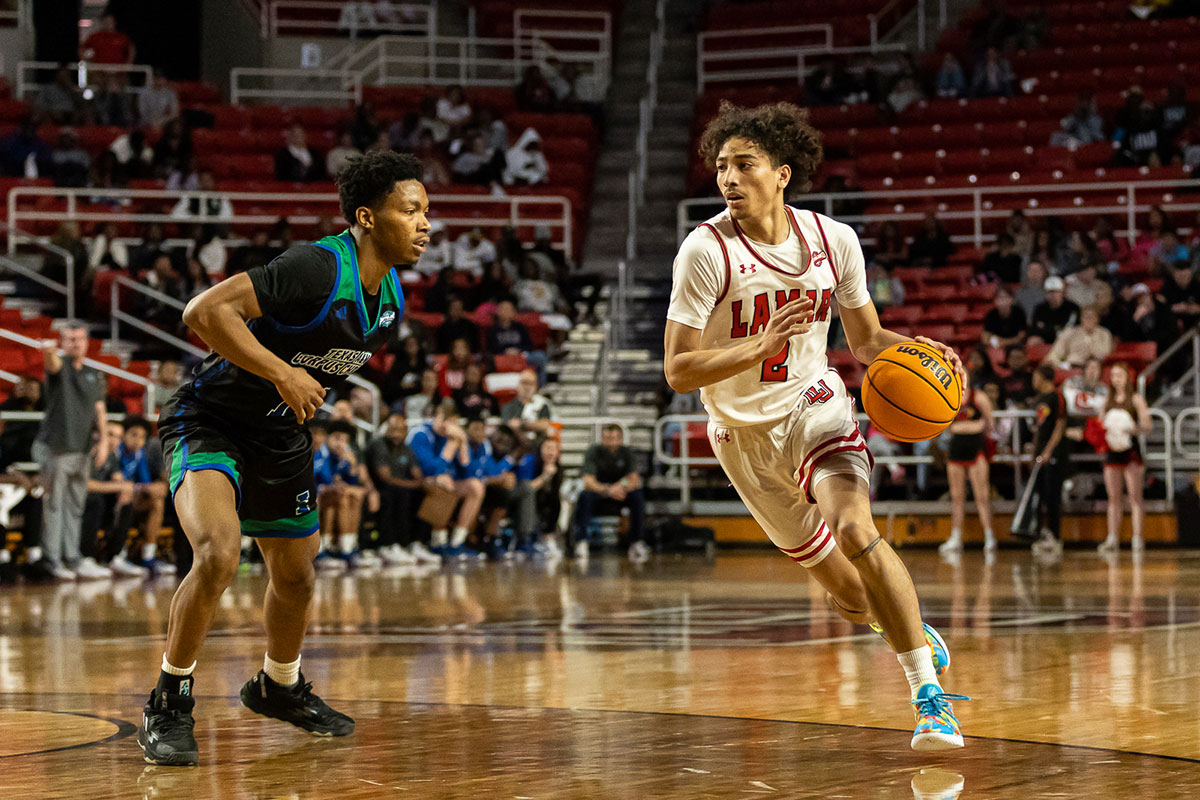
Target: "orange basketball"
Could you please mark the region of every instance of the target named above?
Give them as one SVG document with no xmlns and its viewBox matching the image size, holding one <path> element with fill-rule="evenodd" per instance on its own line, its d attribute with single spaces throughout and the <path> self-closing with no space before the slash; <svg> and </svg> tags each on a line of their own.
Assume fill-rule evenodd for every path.
<svg viewBox="0 0 1200 800">
<path fill-rule="evenodd" d="M 936 349 L 910 340 L 886 348 L 869 366 L 862 388 L 863 405 L 875 428 L 890 438 L 902 442 L 924 441 L 935 437 L 953 421 L 958 413 L 962 399 L 963 389 L 960 378 Z"/>
</svg>

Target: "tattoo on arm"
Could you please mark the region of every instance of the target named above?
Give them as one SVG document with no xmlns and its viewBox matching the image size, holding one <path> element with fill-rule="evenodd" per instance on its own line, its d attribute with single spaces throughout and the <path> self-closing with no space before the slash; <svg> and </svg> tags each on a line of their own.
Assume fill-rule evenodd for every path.
<svg viewBox="0 0 1200 800">
<path fill-rule="evenodd" d="M 879 535 L 869 544 L 857 553 L 849 557 L 848 561 L 854 561 L 868 554 L 878 546 L 882 541 L 882 536 Z"/>
</svg>

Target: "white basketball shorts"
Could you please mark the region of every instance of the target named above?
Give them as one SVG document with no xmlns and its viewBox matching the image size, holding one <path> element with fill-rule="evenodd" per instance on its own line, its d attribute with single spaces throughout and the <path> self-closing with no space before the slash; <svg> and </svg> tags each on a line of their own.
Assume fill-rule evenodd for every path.
<svg viewBox="0 0 1200 800">
<path fill-rule="evenodd" d="M 707 431 L 713 450 L 725 473 L 751 513 L 773 543 L 789 557 L 808 568 L 819 564 L 836 546 L 812 495 L 814 487 L 829 475 L 852 474 L 869 484 L 873 459 L 854 417 L 854 403 L 838 373 L 831 369 L 804 390 L 799 403 L 786 418 L 755 425 L 733 427 L 710 422 Z"/>
</svg>

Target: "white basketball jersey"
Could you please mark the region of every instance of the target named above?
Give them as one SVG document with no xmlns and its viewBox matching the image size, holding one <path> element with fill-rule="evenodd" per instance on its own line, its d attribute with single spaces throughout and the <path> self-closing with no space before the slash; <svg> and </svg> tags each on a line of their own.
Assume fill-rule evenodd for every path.
<svg viewBox="0 0 1200 800">
<path fill-rule="evenodd" d="M 790 229 L 788 238 L 780 245 L 766 245 L 750 240 L 727 210 L 696 228 L 683 242 L 673 265 L 673 283 L 667 319 L 701 330 L 701 350 L 726 349 L 762 333 L 772 313 L 789 300 L 808 295 L 814 305 L 812 330 L 791 339 L 778 354 L 737 375 L 701 389 L 701 399 L 711 419 L 720 424 L 732 426 L 751 425 L 783 418 L 797 405 L 801 394 L 827 371 L 827 337 L 835 300 L 843 308 L 859 308 L 869 302 L 862 250 L 853 228 L 825 216 L 784 206 Z"/>
</svg>

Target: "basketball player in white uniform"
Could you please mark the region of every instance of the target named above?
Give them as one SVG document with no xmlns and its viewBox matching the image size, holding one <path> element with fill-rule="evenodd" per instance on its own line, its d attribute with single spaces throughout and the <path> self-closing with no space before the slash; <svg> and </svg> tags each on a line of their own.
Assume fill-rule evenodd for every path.
<svg viewBox="0 0 1200 800">
<path fill-rule="evenodd" d="M 922 751 L 963 746 L 963 738 L 949 700 L 967 698 L 942 692 L 937 675 L 950 662 L 943 641 L 921 618 L 917 595 L 906 567 L 874 527 L 867 491 L 872 459 L 853 414 L 853 404 L 839 375 L 828 366 L 826 345 L 832 305 L 836 301 L 851 351 L 866 364 L 885 348 L 909 338 L 883 329 L 867 290 L 863 255 L 854 230 L 830 218 L 784 204 L 787 187 L 806 189 L 822 157 L 819 135 L 807 122 L 807 112 L 785 102 L 747 110 L 724 103 L 701 137 L 701 153 L 715 173 L 728 208 L 689 234 L 676 257 L 665 335 L 665 371 L 668 382 L 678 393 L 699 390 L 710 419 L 709 436 L 718 460 L 749 510 L 778 548 L 805 567 L 828 590 L 830 606 L 845 618 L 877 628 L 893 646 L 909 680 L 917 721 L 911 747 Z M 936 348 L 961 372 L 961 364 L 949 346 L 918 339 Z"/>
</svg>

